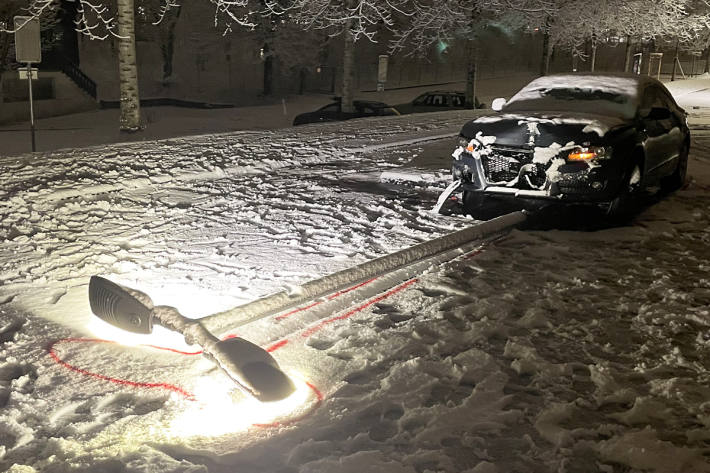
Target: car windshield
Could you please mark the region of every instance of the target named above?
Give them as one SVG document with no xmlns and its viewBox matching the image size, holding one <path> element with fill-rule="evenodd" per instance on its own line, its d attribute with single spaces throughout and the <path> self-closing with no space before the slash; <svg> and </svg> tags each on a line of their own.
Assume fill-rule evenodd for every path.
<svg viewBox="0 0 710 473">
<path fill-rule="evenodd" d="M 529 84 L 508 101 L 503 109 L 506 112 L 528 111 L 551 112 L 579 112 L 630 118 L 634 116 L 637 106 L 637 83 L 632 79 L 623 77 L 585 76 L 550 76 L 537 79 Z"/>
<path fill-rule="evenodd" d="M 340 103 L 334 103 L 326 105 L 320 108 L 319 111 L 328 112 L 335 112 L 339 111 L 340 107 Z"/>
</svg>

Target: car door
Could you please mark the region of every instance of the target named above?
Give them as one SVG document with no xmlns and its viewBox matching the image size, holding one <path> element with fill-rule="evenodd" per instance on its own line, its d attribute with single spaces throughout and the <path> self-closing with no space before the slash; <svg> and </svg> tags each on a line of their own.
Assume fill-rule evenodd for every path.
<svg viewBox="0 0 710 473">
<path fill-rule="evenodd" d="M 327 105 L 318 110 L 318 121 L 333 121 L 342 119 L 340 115 L 341 107 L 339 103 L 333 103 L 328 105 Z"/>
<path fill-rule="evenodd" d="M 664 99 L 662 91 L 656 85 L 645 88 L 639 111 L 641 121 L 646 137 L 644 144 L 646 157 L 645 172 L 648 184 L 653 184 L 660 178 L 677 155 L 677 142 L 680 130 L 673 114 L 669 108 L 669 104 Z M 666 110 L 666 114 L 660 112 Z"/>
<path fill-rule="evenodd" d="M 661 99 L 671 113 L 669 120 L 671 128 L 668 134 L 667 144 L 668 148 L 667 153 L 669 158 L 659 168 L 659 175 L 664 176 L 672 174 L 676 169 L 680 151 L 683 147 L 685 138 L 684 123 L 685 117 L 680 114 L 674 100 L 669 96 L 668 92 L 661 90 Z"/>
</svg>

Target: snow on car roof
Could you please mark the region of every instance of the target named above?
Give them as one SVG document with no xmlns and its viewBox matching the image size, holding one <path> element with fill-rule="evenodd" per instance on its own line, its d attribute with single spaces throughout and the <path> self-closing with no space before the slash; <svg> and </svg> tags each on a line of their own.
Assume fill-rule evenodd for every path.
<svg viewBox="0 0 710 473">
<path fill-rule="evenodd" d="M 600 114 L 627 117 L 633 116 L 637 106 L 640 90 L 654 80 L 647 77 L 627 75 L 581 74 L 558 74 L 538 78 L 532 81 L 511 98 L 505 105 L 506 111 L 520 110 L 557 111 L 593 111 Z"/>
</svg>

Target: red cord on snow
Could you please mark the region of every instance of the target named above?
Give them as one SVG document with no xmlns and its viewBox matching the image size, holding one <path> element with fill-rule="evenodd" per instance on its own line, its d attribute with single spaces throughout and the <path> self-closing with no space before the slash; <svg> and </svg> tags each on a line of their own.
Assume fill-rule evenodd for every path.
<svg viewBox="0 0 710 473">
<path fill-rule="evenodd" d="M 194 401 L 197 398 L 193 394 L 175 385 L 167 383 L 154 383 L 140 382 L 124 379 L 112 377 L 89 371 L 75 366 L 61 359 L 55 350 L 56 345 L 67 343 L 116 343 L 109 340 L 86 338 L 65 338 L 51 343 L 48 350 L 51 358 L 60 365 L 72 371 L 102 380 L 121 385 L 142 388 L 159 388 L 178 393 L 186 399 Z M 155 347 L 171 351 L 176 351 L 170 349 Z M 187 355 L 191 355 L 195 353 L 182 353 Z"/>
</svg>

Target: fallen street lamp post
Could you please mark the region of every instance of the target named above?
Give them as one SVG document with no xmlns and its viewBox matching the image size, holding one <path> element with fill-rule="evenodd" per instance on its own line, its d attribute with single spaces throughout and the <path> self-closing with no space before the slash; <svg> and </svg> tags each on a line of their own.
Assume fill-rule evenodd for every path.
<svg viewBox="0 0 710 473">
<path fill-rule="evenodd" d="M 196 344 L 202 347 L 204 356 L 212 361 L 247 394 L 263 402 L 280 401 L 295 392 L 295 385 L 281 369 L 275 359 L 264 349 L 240 337 L 234 337 L 220 340 L 207 330 L 200 321 L 182 316 L 175 308 L 168 306 L 154 306 L 149 296 L 143 292 L 120 285 L 99 276 L 92 276 L 89 285 L 89 299 L 92 312 L 101 319 L 119 328 L 135 333 L 150 334 L 155 323 L 182 334 L 188 344 Z"/>
</svg>

